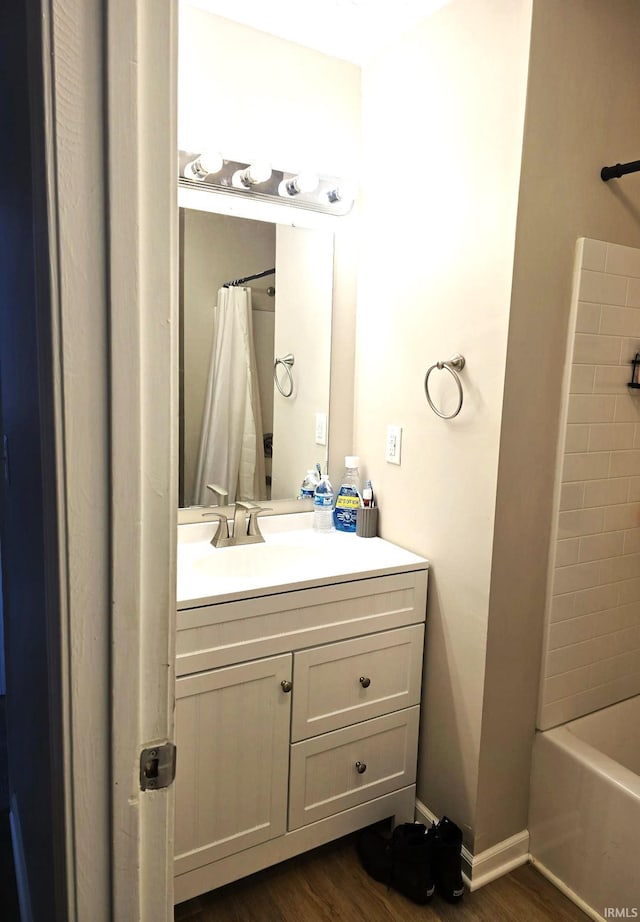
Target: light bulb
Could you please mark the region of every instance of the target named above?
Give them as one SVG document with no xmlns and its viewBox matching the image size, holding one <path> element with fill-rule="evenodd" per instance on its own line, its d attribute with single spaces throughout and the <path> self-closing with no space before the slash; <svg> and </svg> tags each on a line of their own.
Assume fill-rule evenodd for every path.
<svg viewBox="0 0 640 922">
<path fill-rule="evenodd" d="M 347 181 L 338 184 L 327 192 L 327 197 L 330 203 L 334 204 L 338 202 L 353 202 L 356 197 L 357 189 L 355 185 Z"/>
<path fill-rule="evenodd" d="M 318 176 L 312 173 L 301 173 L 288 180 L 284 180 L 280 183 L 279 190 L 279 194 L 283 195 L 294 196 L 300 193 L 309 193 L 314 191 L 319 185 L 319 180 Z"/>
<path fill-rule="evenodd" d="M 186 164 L 184 168 L 183 173 L 186 178 L 198 181 L 203 181 L 207 175 L 219 173 L 223 166 L 223 158 L 219 152 L 208 151 L 201 154 L 194 160 Z"/>
<path fill-rule="evenodd" d="M 272 174 L 272 169 L 270 164 L 265 161 L 255 161 L 243 170 L 239 170 L 234 173 L 232 179 L 232 185 L 237 188 L 249 188 L 253 185 L 261 184 L 269 180 Z"/>
</svg>

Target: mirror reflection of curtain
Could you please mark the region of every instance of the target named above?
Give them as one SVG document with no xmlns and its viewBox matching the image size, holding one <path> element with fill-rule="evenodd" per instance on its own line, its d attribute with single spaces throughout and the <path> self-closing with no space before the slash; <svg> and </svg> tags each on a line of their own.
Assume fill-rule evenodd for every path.
<svg viewBox="0 0 640 922">
<path fill-rule="evenodd" d="M 205 486 L 215 482 L 229 492 L 229 501 L 266 498 L 266 489 L 262 424 L 252 323 L 251 291 L 248 287 L 219 288 L 217 304 L 214 309 L 213 338 L 193 500 L 194 504 L 209 505 L 215 501 L 213 495 Z"/>
</svg>

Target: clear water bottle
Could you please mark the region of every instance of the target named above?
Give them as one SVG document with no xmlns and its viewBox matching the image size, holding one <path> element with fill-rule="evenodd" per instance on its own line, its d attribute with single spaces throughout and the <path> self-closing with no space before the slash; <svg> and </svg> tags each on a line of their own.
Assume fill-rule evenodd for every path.
<svg viewBox="0 0 640 922">
<path fill-rule="evenodd" d="M 319 482 L 318 476 L 315 470 L 309 469 L 306 474 L 301 486 L 299 496 L 300 499 L 309 499 L 313 500 L 315 490 Z"/>
<path fill-rule="evenodd" d="M 321 532 L 328 532 L 333 530 L 333 510 L 334 492 L 331 483 L 327 474 L 324 474 L 321 478 L 314 492 L 313 503 L 314 508 L 313 523 L 314 529 Z"/>
<path fill-rule="evenodd" d="M 336 499 L 334 514 L 334 520 L 335 528 L 340 531 L 355 533 L 357 512 L 361 505 L 359 463 L 359 456 L 346 456 L 345 461 L 345 470 Z"/>
</svg>

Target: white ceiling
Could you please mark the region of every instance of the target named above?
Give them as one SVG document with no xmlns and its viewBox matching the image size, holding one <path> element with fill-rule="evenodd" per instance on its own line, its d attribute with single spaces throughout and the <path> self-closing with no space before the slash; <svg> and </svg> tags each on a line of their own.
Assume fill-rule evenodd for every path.
<svg viewBox="0 0 640 922">
<path fill-rule="evenodd" d="M 181 0 L 187 3 L 221 16 L 333 56 L 362 65 L 378 50 L 443 5 L 449 0 L 344 0 Z"/>
</svg>

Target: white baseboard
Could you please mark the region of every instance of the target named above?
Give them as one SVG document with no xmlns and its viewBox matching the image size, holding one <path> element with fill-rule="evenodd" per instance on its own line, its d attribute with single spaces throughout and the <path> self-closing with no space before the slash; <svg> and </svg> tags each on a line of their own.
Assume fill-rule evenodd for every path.
<svg viewBox="0 0 640 922">
<path fill-rule="evenodd" d="M 12 794 L 9 814 L 15 875 L 21 922 L 33 922 L 27 871 L 25 859 L 17 799 Z"/>
<path fill-rule="evenodd" d="M 605 922 L 604 917 L 588 904 L 564 883 L 543 864 L 538 860 L 531 856 L 531 861 L 536 870 L 545 877 L 588 916 L 596 922 Z"/>
<path fill-rule="evenodd" d="M 472 855 L 466 847 L 462 846 L 462 872 L 466 886 L 473 891 L 506 874 L 529 860 L 529 832 L 524 830 L 519 833 L 476 855 Z M 438 818 L 420 801 L 416 799 L 416 817 L 419 821 L 429 825 L 433 822 L 438 822 Z"/>
</svg>

